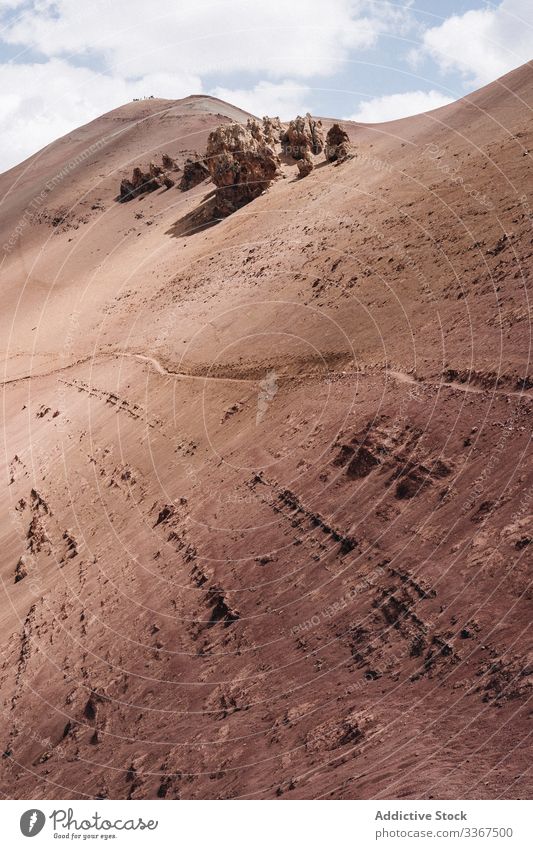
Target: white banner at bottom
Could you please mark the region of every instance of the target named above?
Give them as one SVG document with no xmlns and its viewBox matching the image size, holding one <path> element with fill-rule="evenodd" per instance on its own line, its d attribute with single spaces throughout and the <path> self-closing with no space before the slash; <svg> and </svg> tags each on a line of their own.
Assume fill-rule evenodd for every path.
<svg viewBox="0 0 533 849">
<path fill-rule="evenodd" d="M 533 846 L 532 805 L 526 801 L 249 801 L 114 801 L 110 800 L 78 801 L 5 801 L 0 801 L 3 845 L 7 847 L 32 846 L 37 847 L 82 845 L 128 847 L 152 847 L 193 846 L 197 849 L 211 849 L 215 846 L 227 846 L 233 849 L 286 849 L 324 849 L 328 846 L 341 846 L 345 849 L 365 849 L 370 846 L 444 849 L 450 847 L 529 849 Z"/>
</svg>

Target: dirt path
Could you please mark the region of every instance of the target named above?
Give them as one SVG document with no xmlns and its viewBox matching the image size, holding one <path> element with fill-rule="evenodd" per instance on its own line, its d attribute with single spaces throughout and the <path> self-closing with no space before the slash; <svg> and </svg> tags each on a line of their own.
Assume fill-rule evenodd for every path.
<svg viewBox="0 0 533 849">
<path fill-rule="evenodd" d="M 525 390 L 508 391 L 478 387 L 471 384 L 466 384 L 450 381 L 437 381 L 417 380 L 410 373 L 388 369 L 387 374 L 401 383 L 423 387 L 430 387 L 435 390 L 439 390 L 442 388 L 447 388 L 460 391 L 467 394 L 484 395 L 490 394 L 499 397 L 515 397 L 529 399 L 533 400 L 533 394 Z"/>
<path fill-rule="evenodd" d="M 95 363 L 113 358 L 118 359 L 128 358 L 147 363 L 152 366 L 156 373 L 162 376 L 195 380 L 204 380 L 238 383 L 251 383 L 256 382 L 254 378 L 244 378 L 203 374 L 195 374 L 167 369 L 161 362 L 154 357 L 148 355 L 132 352 L 110 352 L 90 355 L 65 365 L 44 372 L 26 374 L 0 382 L 0 386 L 6 386 L 11 384 L 33 379 L 38 379 L 61 373 L 91 361 Z"/>
<path fill-rule="evenodd" d="M 236 383 L 253 383 L 257 381 L 253 378 L 221 376 L 206 374 L 195 374 L 186 372 L 174 371 L 168 369 L 158 360 L 154 357 L 142 354 L 125 352 L 124 354 L 118 354 L 112 356 L 133 358 L 138 361 L 147 363 L 153 366 L 156 372 L 161 375 L 167 377 L 172 377 L 196 380 L 205 380 Z"/>
<path fill-rule="evenodd" d="M 196 374 L 185 371 L 174 371 L 166 367 L 156 357 L 142 353 L 125 351 L 101 353 L 87 356 L 66 365 L 45 372 L 24 375 L 3 381 L 0 386 L 5 386 L 26 380 L 46 377 L 69 370 L 90 361 L 97 362 L 112 358 L 119 359 L 125 358 L 148 364 L 159 375 L 166 378 L 221 382 L 226 383 L 253 384 L 259 382 L 260 377 L 238 377 L 226 375 Z M 533 393 L 523 390 L 508 391 L 485 388 L 459 382 L 419 380 L 409 373 L 404 371 L 384 368 L 378 372 L 383 373 L 400 383 L 439 391 L 444 388 L 475 395 L 491 395 L 504 398 L 512 397 L 533 400 Z M 366 376 L 376 373 L 371 369 L 367 371 L 348 371 L 330 372 L 326 377 L 346 378 Z M 278 374 L 277 381 L 294 380 L 322 376 L 316 372 L 293 374 Z"/>
</svg>

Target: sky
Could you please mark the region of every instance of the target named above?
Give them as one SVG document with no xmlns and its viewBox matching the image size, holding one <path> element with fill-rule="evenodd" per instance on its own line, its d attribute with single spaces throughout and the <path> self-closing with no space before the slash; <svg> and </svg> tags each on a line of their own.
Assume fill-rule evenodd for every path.
<svg viewBox="0 0 533 849">
<path fill-rule="evenodd" d="M 472 91 L 533 58 L 533 0 L 396 0 L 161 0 L 0 0 L 0 171 L 8 169 L 63 134 L 136 97 L 154 96 L 174 99 L 200 93 L 216 95 L 258 115 L 278 115 L 285 120 L 307 111 L 317 115 L 368 122 L 391 120 L 441 106 Z"/>
</svg>

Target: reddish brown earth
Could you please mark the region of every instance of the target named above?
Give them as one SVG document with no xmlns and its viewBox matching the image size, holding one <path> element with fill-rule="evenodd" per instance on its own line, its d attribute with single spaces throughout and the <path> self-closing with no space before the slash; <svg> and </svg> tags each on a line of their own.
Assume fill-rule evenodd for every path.
<svg viewBox="0 0 533 849">
<path fill-rule="evenodd" d="M 292 160 L 265 194 L 216 225 L 192 231 L 198 206 L 214 189 L 208 180 L 187 192 L 164 188 L 123 204 L 116 202 L 121 179 L 166 153 L 181 163 L 204 154 L 208 132 L 224 120 L 247 120 L 246 112 L 209 98 L 131 103 L 78 130 L 1 176 L 3 428 L 1 664 L 0 681 L 1 792 L 8 798 L 222 798 L 522 798 L 531 794 L 530 704 L 533 669 L 530 639 L 533 469 L 530 450 L 533 385 L 531 350 L 533 67 L 525 66 L 464 100 L 416 118 L 372 126 L 346 125 L 357 155 L 337 167 L 317 157 L 315 170 L 301 181 Z"/>
</svg>

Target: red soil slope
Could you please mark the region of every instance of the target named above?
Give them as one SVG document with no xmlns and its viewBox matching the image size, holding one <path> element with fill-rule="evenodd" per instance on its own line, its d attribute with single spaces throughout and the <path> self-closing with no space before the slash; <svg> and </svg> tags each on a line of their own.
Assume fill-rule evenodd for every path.
<svg viewBox="0 0 533 849">
<path fill-rule="evenodd" d="M 115 201 L 121 178 L 165 151 L 179 160 L 203 154 L 208 132 L 224 120 L 246 120 L 246 112 L 209 98 L 131 103 L 72 133 L 1 177 L 3 428 L 1 666 L 0 681 L 1 791 L 6 797 L 489 798 L 530 796 L 529 708 L 533 670 L 529 638 L 533 472 L 530 451 L 533 376 L 531 366 L 531 184 L 533 68 L 525 66 L 466 99 L 424 115 L 387 124 L 348 127 L 357 155 L 339 167 L 323 163 L 302 181 L 291 163 L 263 196 L 215 226 L 190 233 L 194 210 L 213 187 L 207 182 L 184 194 L 174 187 L 121 204 Z"/>
</svg>

